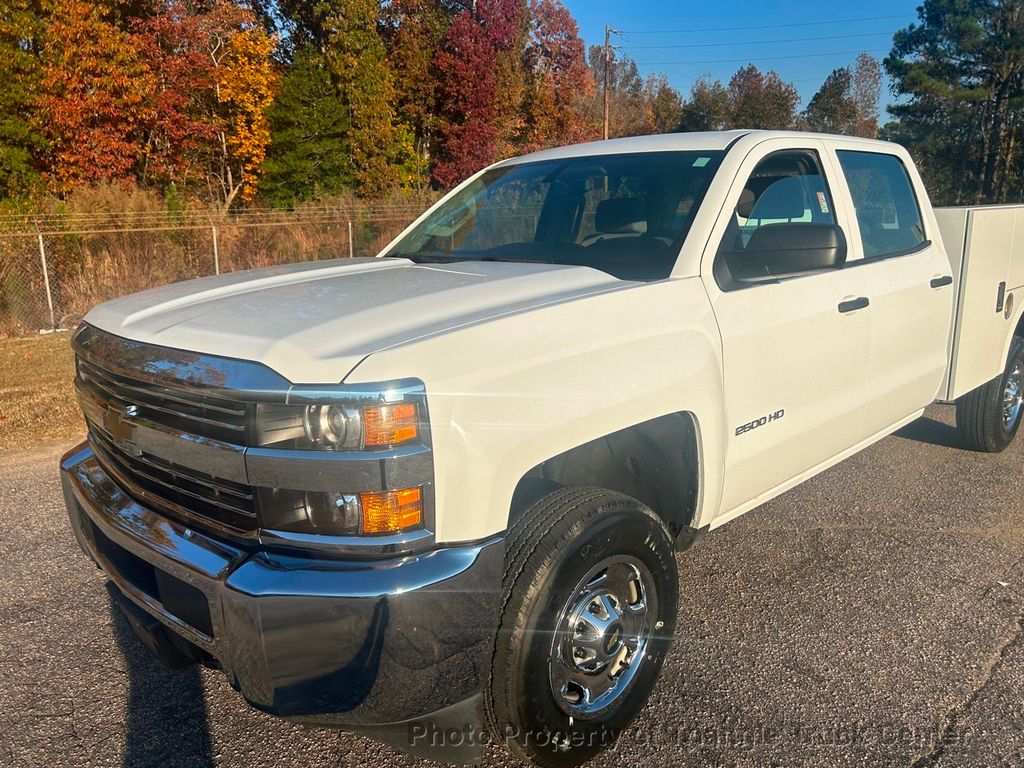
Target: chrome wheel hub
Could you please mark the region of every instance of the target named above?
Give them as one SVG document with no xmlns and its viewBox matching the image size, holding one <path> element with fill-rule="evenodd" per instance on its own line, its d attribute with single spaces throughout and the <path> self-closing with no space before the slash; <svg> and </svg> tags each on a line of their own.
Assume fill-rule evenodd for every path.
<svg viewBox="0 0 1024 768">
<path fill-rule="evenodd" d="M 1024 363 L 1018 361 L 1007 378 L 1003 398 L 1003 425 L 1008 430 L 1012 430 L 1018 423 L 1024 403 Z"/>
<path fill-rule="evenodd" d="M 583 719 L 594 715 L 619 699 L 630 686 L 645 656 L 657 607 L 652 575 L 643 563 L 633 557 L 617 556 L 603 561 L 589 571 L 576 587 L 559 614 L 549 660 L 549 675 L 552 691 L 560 707 L 569 715 Z"/>
</svg>

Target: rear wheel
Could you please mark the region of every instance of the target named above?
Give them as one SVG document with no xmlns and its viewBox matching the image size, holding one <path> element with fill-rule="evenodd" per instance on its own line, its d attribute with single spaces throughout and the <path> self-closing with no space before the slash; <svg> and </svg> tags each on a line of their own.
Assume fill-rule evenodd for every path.
<svg viewBox="0 0 1024 768">
<path fill-rule="evenodd" d="M 491 682 L 486 698 L 487 715 L 494 737 L 506 743 L 518 757 L 543 766 L 576 766 L 611 745 L 642 707 L 657 679 L 674 628 L 677 603 L 677 573 L 671 537 L 661 520 L 639 501 L 599 488 L 564 488 L 547 495 L 531 507 L 511 529 L 507 542 L 506 569 L 503 582 L 504 606 L 496 642 Z"/>
<path fill-rule="evenodd" d="M 1000 376 L 956 400 L 956 420 L 958 429 L 966 445 L 974 450 L 986 452 L 1000 452 L 1008 446 L 1018 431 L 1024 411 L 1024 337 L 1015 336 L 1012 342 L 1006 368 Z"/>
</svg>

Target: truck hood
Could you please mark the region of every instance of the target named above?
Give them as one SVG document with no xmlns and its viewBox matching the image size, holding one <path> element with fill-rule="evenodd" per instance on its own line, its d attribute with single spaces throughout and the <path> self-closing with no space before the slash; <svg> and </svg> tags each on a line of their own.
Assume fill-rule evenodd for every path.
<svg viewBox="0 0 1024 768">
<path fill-rule="evenodd" d="M 605 273 L 584 267 L 498 262 L 467 262 L 455 264 L 416 264 L 408 260 L 372 258 L 287 265 L 198 279 L 145 291 L 99 305 L 86 316 L 85 321 L 107 332 L 129 339 L 184 350 L 261 362 L 294 383 L 337 383 L 363 359 L 376 351 L 502 315 L 628 285 Z"/>
</svg>

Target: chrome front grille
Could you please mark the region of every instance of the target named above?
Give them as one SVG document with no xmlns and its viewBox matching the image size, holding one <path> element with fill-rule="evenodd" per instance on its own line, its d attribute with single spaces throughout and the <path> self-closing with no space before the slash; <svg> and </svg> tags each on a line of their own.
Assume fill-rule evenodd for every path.
<svg viewBox="0 0 1024 768">
<path fill-rule="evenodd" d="M 237 400 L 211 386 L 199 386 L 182 377 L 190 372 L 188 359 L 176 370 L 148 348 L 122 346 L 121 354 L 94 360 L 85 344 L 78 345 L 76 387 L 89 430 L 89 440 L 99 462 L 125 492 L 140 503 L 186 522 L 243 534 L 259 529 L 256 491 L 246 483 L 245 471 L 225 472 L 217 460 L 205 461 L 206 457 L 235 458 L 237 467 L 249 439 L 252 403 Z M 110 337 L 86 336 L 86 340 L 108 341 Z M 149 357 L 132 353 L 149 352 Z"/>
<path fill-rule="evenodd" d="M 121 411 L 132 409 L 133 414 L 190 434 L 243 445 L 248 437 L 249 411 L 247 405 L 203 391 L 164 386 L 125 377 L 100 369 L 79 356 L 78 371 L 80 382 L 92 391 L 93 395 L 107 407 Z"/>
</svg>

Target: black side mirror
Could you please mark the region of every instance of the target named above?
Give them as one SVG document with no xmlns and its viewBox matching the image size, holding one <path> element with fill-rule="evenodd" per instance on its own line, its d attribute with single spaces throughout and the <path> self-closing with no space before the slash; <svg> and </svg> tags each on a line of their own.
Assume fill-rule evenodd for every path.
<svg viewBox="0 0 1024 768">
<path fill-rule="evenodd" d="M 763 225 L 755 230 L 745 248 L 733 252 L 733 278 L 740 280 L 755 280 L 801 273 L 839 268 L 845 264 L 847 253 L 847 245 L 844 233 L 838 225 L 823 223 L 779 223 Z"/>
</svg>

